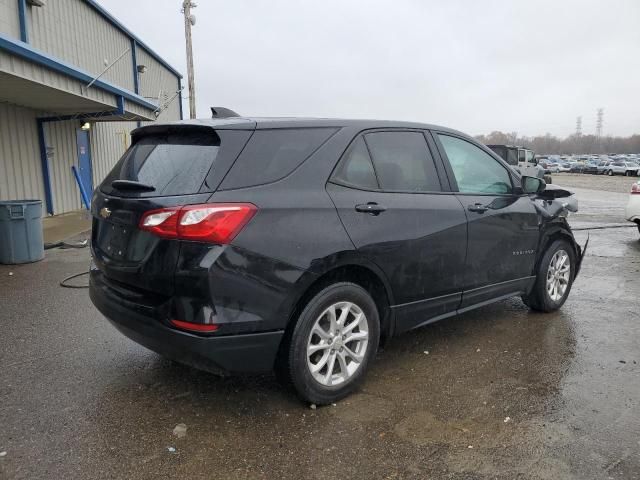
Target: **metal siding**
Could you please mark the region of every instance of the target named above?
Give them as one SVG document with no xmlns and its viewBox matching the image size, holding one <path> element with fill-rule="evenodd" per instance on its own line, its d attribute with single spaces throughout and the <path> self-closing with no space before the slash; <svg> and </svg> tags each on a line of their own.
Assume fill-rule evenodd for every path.
<svg viewBox="0 0 640 480">
<path fill-rule="evenodd" d="M 125 151 L 125 140 L 127 147 L 130 145 L 130 133 L 137 125 L 132 122 L 104 122 L 94 124 L 91 130 L 91 147 L 94 188 L 98 186 L 110 171 Z"/>
<path fill-rule="evenodd" d="M 178 89 L 178 78 L 163 66 L 156 60 L 143 48 L 138 45 L 137 52 L 137 63 L 147 66 L 147 71 L 139 76 L 139 87 L 140 95 L 147 97 L 152 97 L 152 101 L 158 101 L 159 104 L 163 104 L 165 100 L 173 97 Z M 180 120 L 179 95 L 171 103 L 166 110 L 161 113 L 158 119 L 163 121 Z"/>
<path fill-rule="evenodd" d="M 131 46 L 130 38 L 104 19 L 99 13 L 81 0 L 56 0 L 48 2 L 44 8 L 32 7 L 28 8 L 30 42 L 33 47 L 72 64 L 97 76 L 105 69 L 105 59 L 108 65 Z M 131 56 L 131 52 L 126 54 L 101 77 L 110 82 L 133 92 L 134 87 Z"/>
<path fill-rule="evenodd" d="M 38 112 L 7 103 L 0 103 L 0 200 L 31 199 L 40 199 L 44 201 L 44 189 L 41 171 L 36 124 L 36 119 Z"/>
<path fill-rule="evenodd" d="M 18 13 L 18 4 L 17 0 L 0 0 L 0 32 L 16 39 L 20 39 L 20 29 Z"/>
</svg>

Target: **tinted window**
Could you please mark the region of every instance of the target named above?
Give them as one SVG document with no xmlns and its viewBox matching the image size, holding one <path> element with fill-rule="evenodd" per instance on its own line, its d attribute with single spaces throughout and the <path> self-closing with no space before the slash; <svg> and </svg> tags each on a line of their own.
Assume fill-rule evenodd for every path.
<svg viewBox="0 0 640 480">
<path fill-rule="evenodd" d="M 370 157 L 365 143 L 363 137 L 359 137 L 352 145 L 343 158 L 337 168 L 333 178 L 338 183 L 350 185 L 365 189 L 378 189 L 379 187 Z"/>
<path fill-rule="evenodd" d="M 435 166 L 423 134 L 419 132 L 377 132 L 364 135 L 370 152 L 381 189 L 391 191 L 440 191 L 441 189 Z"/>
<path fill-rule="evenodd" d="M 467 193 L 482 193 L 507 194 L 512 192 L 512 186 L 510 176 L 506 168 L 494 158 L 476 146 L 464 140 L 454 137 L 438 134 L 454 174 L 460 192 Z"/>
<path fill-rule="evenodd" d="M 119 194 L 127 195 L 127 193 L 111 189 L 110 184 L 116 179 L 137 181 L 155 187 L 155 191 L 141 193 L 136 191 L 135 196 L 165 196 L 197 193 L 200 189 L 208 172 L 215 162 L 218 153 L 220 142 L 219 138 L 216 134 L 184 133 L 180 134 L 162 134 L 143 137 L 128 149 L 104 181 L 103 186 L 107 193 L 115 192 Z"/>
<path fill-rule="evenodd" d="M 519 162 L 525 162 L 526 155 L 524 150 L 518 150 L 518 158 Z"/>
<path fill-rule="evenodd" d="M 285 129 L 257 130 L 254 134 L 220 187 L 222 189 L 240 188 L 274 182 L 288 175 L 299 166 L 327 140 L 337 130 L 333 128 L 305 128 L 303 129 Z"/>
<path fill-rule="evenodd" d="M 508 164 L 515 166 L 519 165 L 518 164 L 517 150 L 515 149 L 508 149 L 507 152 L 508 152 L 506 160 Z"/>
</svg>

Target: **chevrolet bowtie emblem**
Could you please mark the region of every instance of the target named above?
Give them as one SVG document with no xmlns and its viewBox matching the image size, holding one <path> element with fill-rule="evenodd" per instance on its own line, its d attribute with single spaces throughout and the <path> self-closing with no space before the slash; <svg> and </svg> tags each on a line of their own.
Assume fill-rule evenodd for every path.
<svg viewBox="0 0 640 480">
<path fill-rule="evenodd" d="M 105 218 L 105 219 L 110 217 L 111 213 L 112 213 L 111 210 L 105 207 L 99 211 L 101 217 Z"/>
</svg>

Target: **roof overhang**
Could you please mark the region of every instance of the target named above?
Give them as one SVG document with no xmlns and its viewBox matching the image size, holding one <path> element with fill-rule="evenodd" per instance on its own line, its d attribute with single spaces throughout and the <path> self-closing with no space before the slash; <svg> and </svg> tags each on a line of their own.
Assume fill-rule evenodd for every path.
<svg viewBox="0 0 640 480">
<path fill-rule="evenodd" d="M 29 44 L 4 36 L 0 33 L 0 57 L 9 56 L 9 61 L 3 64 L 13 66 L 15 62 L 27 62 L 31 68 L 17 68 L 12 71 L 2 67 L 3 63 L 0 58 L 0 100 L 55 114 L 64 115 L 99 113 L 98 117 L 104 120 L 108 118 L 105 112 L 117 111 L 121 105 L 125 106 L 115 120 L 155 120 L 155 112 L 158 106 L 144 97 L 100 79 L 96 80 L 88 90 L 87 86 L 95 77 L 88 73 L 51 56 L 32 48 Z M 45 83 L 46 71 L 65 78 L 64 87 Z"/>
</svg>

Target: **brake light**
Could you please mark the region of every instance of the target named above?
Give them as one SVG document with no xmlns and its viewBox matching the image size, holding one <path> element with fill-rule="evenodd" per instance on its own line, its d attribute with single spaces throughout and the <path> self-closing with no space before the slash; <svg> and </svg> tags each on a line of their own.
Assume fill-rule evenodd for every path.
<svg viewBox="0 0 640 480">
<path fill-rule="evenodd" d="M 171 324 L 176 327 L 183 330 L 195 332 L 213 332 L 218 330 L 219 326 L 218 324 L 205 324 L 189 322 L 178 320 L 170 320 Z"/>
<path fill-rule="evenodd" d="M 204 204 L 154 210 L 145 213 L 139 222 L 139 228 L 164 238 L 199 241 L 222 244 L 229 243 L 249 221 L 257 211 L 257 207 L 249 203 L 220 203 L 216 204 Z"/>
<path fill-rule="evenodd" d="M 635 183 L 632 185 L 631 192 L 629 193 L 634 194 L 640 194 L 640 183 Z"/>
</svg>

